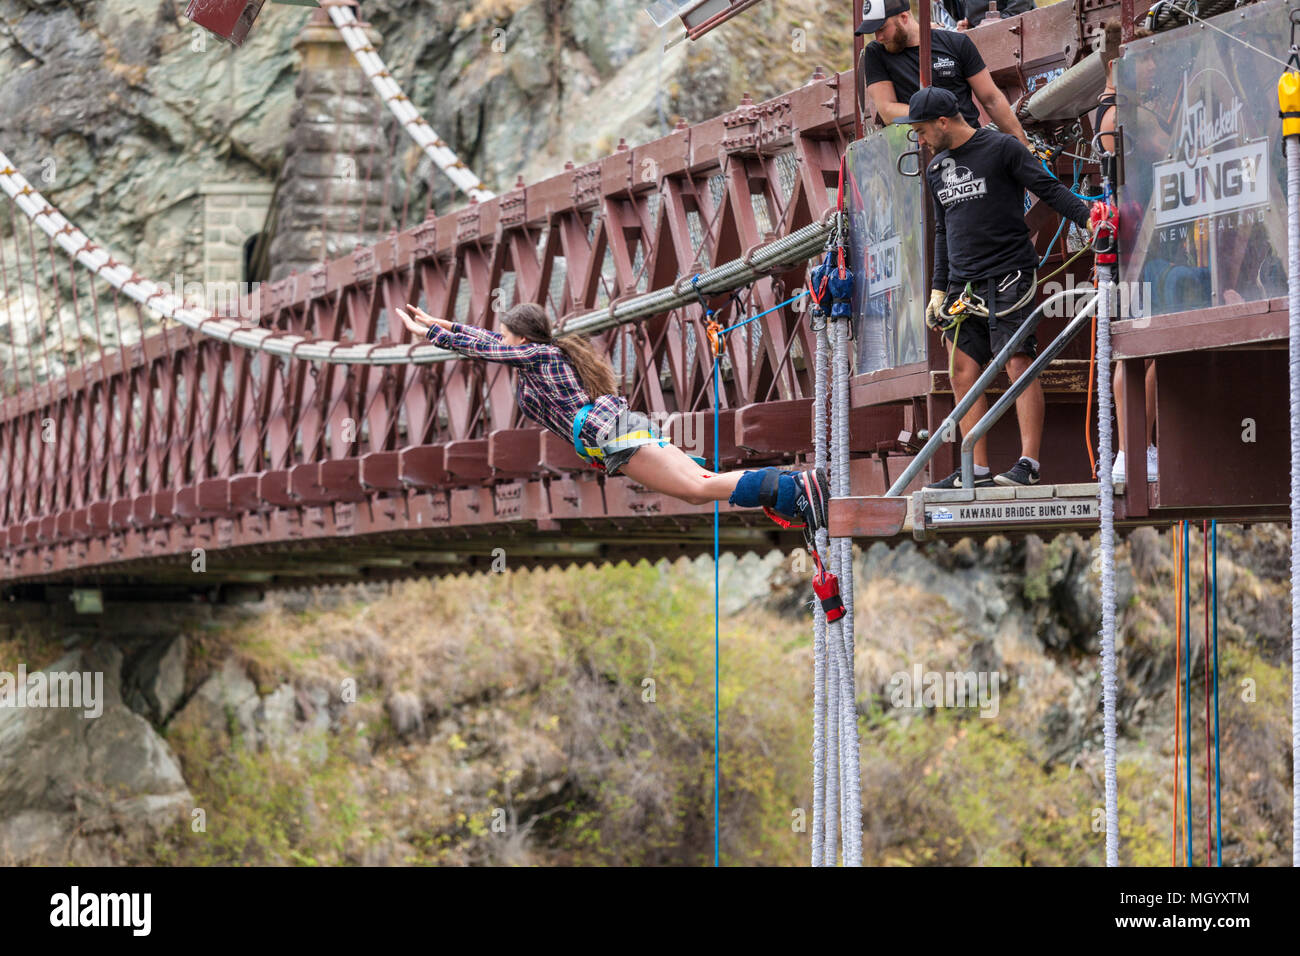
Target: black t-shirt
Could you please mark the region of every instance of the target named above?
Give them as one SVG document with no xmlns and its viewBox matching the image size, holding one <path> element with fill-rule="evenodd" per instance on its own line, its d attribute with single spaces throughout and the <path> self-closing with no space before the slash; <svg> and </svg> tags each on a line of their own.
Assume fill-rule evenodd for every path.
<svg viewBox="0 0 1300 956">
<path fill-rule="evenodd" d="M 931 31 L 931 84 L 947 89 L 957 97 L 960 111 L 969 124 L 978 126 L 978 111 L 973 101 L 968 78 L 984 70 L 986 65 L 974 43 L 961 32 L 937 29 Z M 919 46 L 909 47 L 897 54 L 887 52 L 881 42 L 873 41 L 863 49 L 862 68 L 864 89 L 875 82 L 891 81 L 899 103 L 906 105 L 919 88 Z"/>
<path fill-rule="evenodd" d="M 949 279 L 965 281 L 998 277 L 1019 270 L 1033 269 L 1038 261 L 1024 217 L 1024 189 L 1028 189 L 1059 213 L 1084 227 L 1088 223 L 1089 207 L 1046 171 L 1030 151 L 1011 135 L 981 128 L 961 147 L 940 152 L 926 169 L 926 178 L 934 204 L 936 225 L 932 289 L 946 290 Z"/>
</svg>

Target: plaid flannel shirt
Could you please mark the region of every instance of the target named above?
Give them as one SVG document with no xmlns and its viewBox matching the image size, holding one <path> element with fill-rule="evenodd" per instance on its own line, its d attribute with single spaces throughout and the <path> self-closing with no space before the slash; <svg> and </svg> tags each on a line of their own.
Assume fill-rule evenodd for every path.
<svg viewBox="0 0 1300 956">
<path fill-rule="evenodd" d="M 499 333 L 453 322 L 450 332 L 435 324 L 428 330 L 427 337 L 434 345 L 469 356 L 510 365 L 518 370 L 515 397 L 525 416 L 551 430 L 573 446 L 572 426 L 578 412 L 585 404 L 594 404 L 583 426 L 580 439 L 589 446 L 596 447 L 599 433 L 614 421 L 627 405 L 626 400 L 616 395 L 604 395 L 593 400 L 583 388 L 576 372 L 563 351 L 556 346 L 538 343 L 515 346 L 505 344 Z"/>
</svg>

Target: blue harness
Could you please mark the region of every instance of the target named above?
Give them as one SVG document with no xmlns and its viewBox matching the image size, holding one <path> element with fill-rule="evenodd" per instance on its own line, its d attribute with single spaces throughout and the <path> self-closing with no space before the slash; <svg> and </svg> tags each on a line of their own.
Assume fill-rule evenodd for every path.
<svg viewBox="0 0 1300 956">
<path fill-rule="evenodd" d="M 603 470 L 603 462 L 596 459 L 603 459 L 605 453 L 598 447 L 585 446 L 580 438 L 580 433 L 589 413 L 594 407 L 594 403 L 590 403 L 583 406 L 576 414 L 572 430 L 573 443 L 576 454 L 584 460 Z M 702 467 L 708 467 L 705 459 L 698 456 L 688 456 Z M 615 441 L 640 435 L 640 431 L 618 436 Z M 669 444 L 667 439 L 659 438 L 658 443 L 660 447 Z M 654 437 L 647 432 L 644 437 Z"/>
</svg>

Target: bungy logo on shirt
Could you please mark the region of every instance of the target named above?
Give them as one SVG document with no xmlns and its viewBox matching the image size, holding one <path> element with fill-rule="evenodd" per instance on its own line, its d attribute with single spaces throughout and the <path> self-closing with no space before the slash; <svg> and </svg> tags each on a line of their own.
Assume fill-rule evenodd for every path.
<svg viewBox="0 0 1300 956">
<path fill-rule="evenodd" d="M 1156 224 L 1163 225 L 1214 216 L 1269 203 L 1268 137 L 1247 140 L 1245 126 L 1246 106 L 1222 72 L 1206 70 L 1193 77 L 1185 70 L 1181 89 L 1182 111 L 1173 157 L 1154 164 Z M 1227 95 L 1215 96 L 1212 87 L 1215 76 L 1221 78 Z M 1199 89 L 1193 100 L 1193 80 Z"/>
<path fill-rule="evenodd" d="M 957 165 L 951 157 L 945 157 L 940 163 L 940 177 L 943 184 L 936 192 L 938 199 L 945 207 L 987 194 L 987 185 L 985 177 L 975 177 L 969 168 Z"/>
<path fill-rule="evenodd" d="M 933 59 L 932 63 L 935 70 L 949 72 L 955 69 L 956 65 L 956 61 L 952 58 L 947 56 L 938 56 Z"/>
</svg>

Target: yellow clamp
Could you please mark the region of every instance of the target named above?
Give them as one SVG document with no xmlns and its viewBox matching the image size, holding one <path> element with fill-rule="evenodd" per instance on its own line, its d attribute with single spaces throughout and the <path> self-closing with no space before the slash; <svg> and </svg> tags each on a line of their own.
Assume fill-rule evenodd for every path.
<svg viewBox="0 0 1300 956">
<path fill-rule="evenodd" d="M 1284 137 L 1300 135 L 1300 75 L 1292 70 L 1288 70 L 1281 75 L 1278 84 L 1278 94 L 1280 113 L 1283 121 L 1282 130 Z"/>
<path fill-rule="evenodd" d="M 969 310 L 973 312 L 979 312 L 984 309 L 984 300 L 973 293 L 969 282 L 949 309 L 949 313 L 954 315 Z"/>
</svg>

